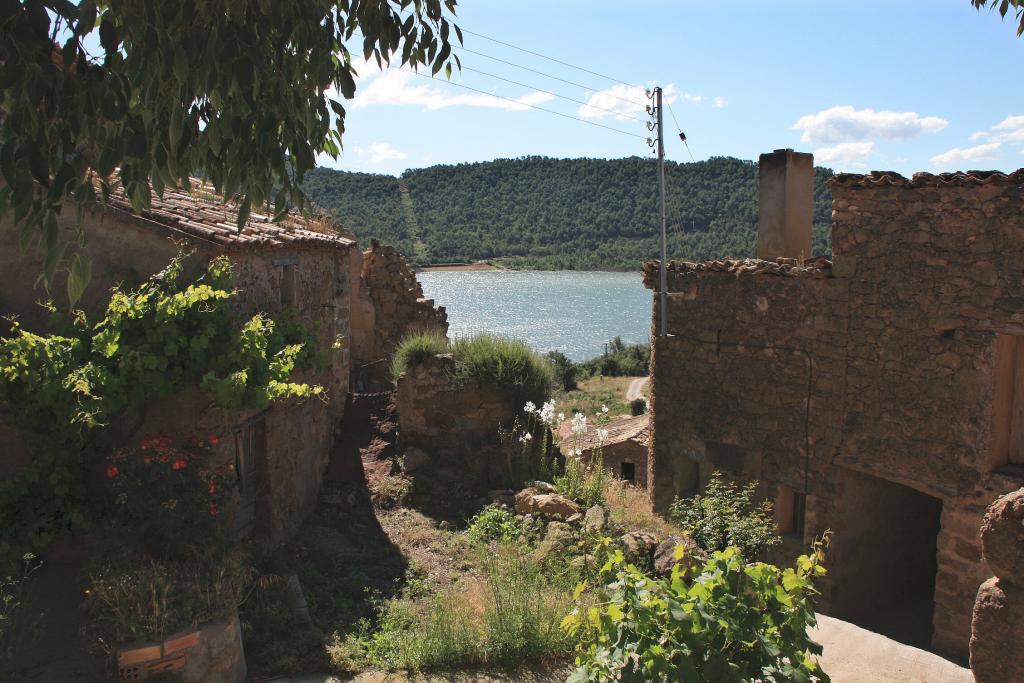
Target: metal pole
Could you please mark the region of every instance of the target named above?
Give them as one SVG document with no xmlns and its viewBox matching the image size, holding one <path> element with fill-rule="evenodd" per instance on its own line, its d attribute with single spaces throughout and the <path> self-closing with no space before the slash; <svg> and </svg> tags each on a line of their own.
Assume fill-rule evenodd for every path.
<svg viewBox="0 0 1024 683">
<path fill-rule="evenodd" d="M 654 90 L 657 122 L 657 143 L 660 209 L 661 245 L 660 274 L 660 316 L 659 335 L 663 337 L 668 335 L 667 302 L 667 226 L 666 189 L 662 102 L 662 88 L 657 86 Z"/>
</svg>

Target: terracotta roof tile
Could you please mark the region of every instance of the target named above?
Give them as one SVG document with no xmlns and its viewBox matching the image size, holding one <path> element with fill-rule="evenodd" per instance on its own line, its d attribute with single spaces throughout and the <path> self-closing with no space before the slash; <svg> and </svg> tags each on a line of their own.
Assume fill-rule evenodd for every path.
<svg viewBox="0 0 1024 683">
<path fill-rule="evenodd" d="M 135 215 L 181 234 L 228 248 L 278 247 L 298 245 L 348 249 L 356 244 L 356 240 L 343 227 L 318 219 L 308 219 L 292 211 L 281 223 L 274 223 L 268 215 L 256 212 L 251 213 L 240 233 L 236 226 L 237 209 L 233 203 L 224 204 L 204 197 L 197 193 L 175 188 L 167 188 L 162 198 L 153 194 L 150 208 L 136 214 L 122 191 L 115 192 L 110 199 L 109 207 L 115 210 Z"/>
<path fill-rule="evenodd" d="M 936 174 L 921 172 L 915 173 L 910 180 L 896 172 L 888 171 L 873 171 L 867 175 L 861 174 L 839 173 L 828 181 L 828 185 L 859 186 L 868 187 L 884 185 L 907 187 L 926 187 L 982 185 L 995 183 L 1024 184 L 1024 167 L 1008 174 L 997 171 L 972 171 Z"/>
</svg>

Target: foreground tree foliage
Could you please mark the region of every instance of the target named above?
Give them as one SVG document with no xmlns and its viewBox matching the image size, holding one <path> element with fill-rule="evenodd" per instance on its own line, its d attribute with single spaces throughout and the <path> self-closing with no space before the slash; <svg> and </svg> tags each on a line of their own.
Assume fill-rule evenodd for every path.
<svg viewBox="0 0 1024 683">
<path fill-rule="evenodd" d="M 339 98 L 353 98 L 356 76 L 347 46 L 360 45 L 363 57 L 382 63 L 399 54 L 401 64 L 451 72 L 450 14 L 454 12 L 456 0 L 321 0 L 298 2 L 267 0 L 188 0 L 176 2 L 81 0 L 0 0 L 0 177 L 0 219 L 10 212 L 22 226 L 22 249 L 40 240 L 47 252 L 45 275 L 48 282 L 64 259 L 58 239 L 57 217 L 70 199 L 80 206 L 105 199 L 119 182 L 136 211 L 147 208 L 152 192 L 174 185 L 189 186 L 189 175 L 201 170 L 225 198 L 239 198 L 239 226 L 253 208 L 270 201 L 275 186 L 274 213 L 305 204 L 300 183 L 320 153 L 338 156 L 346 114 Z M 75 301 L 90 273 L 83 254 L 68 257 L 70 299 Z"/>
<path fill-rule="evenodd" d="M 1018 23 L 1017 33 L 1018 37 L 1024 35 L 1024 0 L 971 0 L 973 6 L 980 11 L 983 8 L 988 7 L 999 12 L 1000 16 L 1005 19 L 1006 15 L 1012 10 L 1011 17 L 1016 19 Z"/>
</svg>

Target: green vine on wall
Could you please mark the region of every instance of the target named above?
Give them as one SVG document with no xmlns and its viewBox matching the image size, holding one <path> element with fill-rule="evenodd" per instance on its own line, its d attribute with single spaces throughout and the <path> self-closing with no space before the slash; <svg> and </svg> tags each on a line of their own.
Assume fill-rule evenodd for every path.
<svg viewBox="0 0 1024 683">
<path fill-rule="evenodd" d="M 63 334 L 35 334 L 13 323 L 13 335 L 0 341 L 0 401 L 19 427 L 32 436 L 29 442 L 33 457 L 32 464 L 0 482 L 0 527 L 6 531 L 0 543 L 0 554 L 9 549 L 12 539 L 29 540 L 32 546 L 44 545 L 56 530 L 83 521 L 82 512 L 72 499 L 81 488 L 98 434 L 130 410 L 191 386 L 212 394 L 215 405 L 228 409 L 261 409 L 278 399 L 324 396 L 324 387 L 293 381 L 295 371 L 324 363 L 324 351 L 318 348 L 316 333 L 288 313 L 276 321 L 263 313 L 241 322 L 231 306 L 236 293 L 231 262 L 225 257 L 213 258 L 201 278 L 181 286 L 185 254 L 179 254 L 166 268 L 134 289 L 115 288 L 101 319 L 93 324 L 79 311 Z"/>
</svg>

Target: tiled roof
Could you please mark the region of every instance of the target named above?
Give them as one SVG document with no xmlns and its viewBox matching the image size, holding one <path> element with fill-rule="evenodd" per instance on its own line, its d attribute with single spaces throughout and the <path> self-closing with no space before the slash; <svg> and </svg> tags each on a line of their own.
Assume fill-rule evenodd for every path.
<svg viewBox="0 0 1024 683">
<path fill-rule="evenodd" d="M 291 213 L 282 221 L 274 223 L 271 216 L 253 211 L 240 232 L 237 227 L 237 207 L 232 203 L 225 204 L 210 191 L 200 188 L 191 192 L 182 189 L 166 188 L 162 198 L 153 194 L 150 208 L 136 214 L 123 192 L 117 191 L 111 197 L 109 205 L 113 209 L 135 215 L 186 236 L 232 249 L 296 246 L 318 246 L 347 249 L 357 243 L 343 227 L 322 219 L 308 219 L 296 213 Z"/>
<path fill-rule="evenodd" d="M 826 277 L 831 274 L 832 262 L 826 257 L 820 256 L 805 260 L 800 265 L 797 259 L 780 258 L 771 260 L 759 259 L 726 259 L 701 262 L 686 262 L 670 261 L 667 266 L 669 276 L 693 273 L 717 272 L 732 274 L 736 276 L 759 275 L 767 275 L 797 277 Z M 648 261 L 643 267 L 645 287 L 656 288 L 659 278 L 660 261 Z"/>
<path fill-rule="evenodd" d="M 867 175 L 859 174 L 839 173 L 827 182 L 830 185 L 861 186 L 867 187 L 885 185 L 908 187 L 930 187 L 982 185 L 996 183 L 1007 183 L 1011 184 L 1024 183 L 1024 167 L 1008 174 L 997 171 L 974 171 L 934 174 L 922 172 L 915 173 L 910 180 L 896 172 L 888 171 L 873 171 Z"/>
<path fill-rule="evenodd" d="M 647 434 L 649 426 L 649 414 L 634 417 L 621 417 L 613 420 L 604 425 L 588 425 L 588 430 L 584 438 L 582 448 L 588 451 L 598 444 L 596 430 L 599 427 L 608 431 L 608 435 L 603 444 L 605 446 L 618 443 L 632 439 L 646 445 Z M 559 426 L 558 435 L 564 440 L 572 438 L 571 420 L 566 420 Z"/>
</svg>

